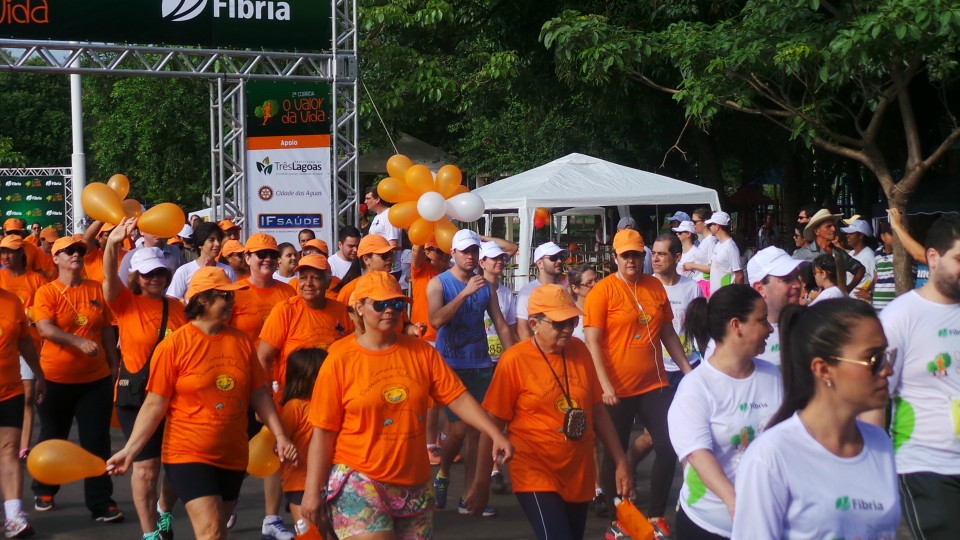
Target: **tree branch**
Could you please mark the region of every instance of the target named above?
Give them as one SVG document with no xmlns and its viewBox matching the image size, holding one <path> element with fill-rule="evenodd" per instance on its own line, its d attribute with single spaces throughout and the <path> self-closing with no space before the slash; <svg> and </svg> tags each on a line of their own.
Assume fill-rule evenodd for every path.
<svg viewBox="0 0 960 540">
<path fill-rule="evenodd" d="M 891 76 L 898 90 L 897 98 L 900 109 L 900 114 L 903 126 L 907 149 L 907 157 L 906 170 L 912 169 L 922 160 L 922 151 L 919 138 L 919 132 L 909 90 L 909 82 L 904 80 L 900 67 L 894 62 L 890 68 Z"/>
<path fill-rule="evenodd" d="M 666 161 L 670 154 L 674 149 L 681 153 L 681 154 L 686 162 L 686 153 L 678 146 L 686 130 L 689 125 L 691 120 L 691 116 L 688 116 L 684 125 L 675 143 L 667 150 L 665 154 L 662 162 L 660 168 L 661 169 L 665 168 Z"/>
</svg>

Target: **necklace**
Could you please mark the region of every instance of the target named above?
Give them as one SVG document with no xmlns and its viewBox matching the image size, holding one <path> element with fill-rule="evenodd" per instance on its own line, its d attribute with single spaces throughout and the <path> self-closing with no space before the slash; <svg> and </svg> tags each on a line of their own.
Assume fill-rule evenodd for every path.
<svg viewBox="0 0 960 540">
<path fill-rule="evenodd" d="M 89 322 L 88 317 L 80 313 L 71 300 L 67 297 L 66 292 L 69 286 L 65 286 L 61 289 L 58 285 L 53 285 L 57 289 L 61 296 L 71 308 L 75 314 L 74 322 L 77 326 L 82 327 L 86 326 Z"/>
<path fill-rule="evenodd" d="M 639 299 L 639 296 L 637 290 L 637 282 L 634 282 L 632 288 L 629 287 L 629 283 L 622 275 L 619 270 L 616 275 L 624 284 L 632 294 L 636 304 L 638 313 L 638 321 L 645 325 L 649 323 L 651 319 L 645 312 Z"/>
</svg>

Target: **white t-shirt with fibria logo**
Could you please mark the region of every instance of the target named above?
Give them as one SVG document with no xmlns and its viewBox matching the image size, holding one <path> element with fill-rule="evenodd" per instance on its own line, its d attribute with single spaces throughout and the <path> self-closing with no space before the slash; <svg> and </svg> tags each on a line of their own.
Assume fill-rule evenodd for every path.
<svg viewBox="0 0 960 540">
<path fill-rule="evenodd" d="M 738 379 L 731 377 L 713 367 L 707 360 L 682 379 L 668 413 L 668 425 L 671 442 L 684 466 L 684 479 L 680 494 L 680 504 L 689 518 L 701 528 L 718 535 L 730 536 L 732 525 L 727 507 L 720 498 L 706 487 L 686 458 L 696 450 L 705 449 L 711 451 L 731 482 L 735 481 L 739 464 L 745 450 L 760 434 L 781 404 L 783 395 L 781 374 L 775 366 L 762 360 L 755 360 L 755 370 L 749 377 Z"/>
<path fill-rule="evenodd" d="M 767 337 L 764 352 L 757 357 L 760 358 L 778 367 L 781 365 L 780 342 L 778 323 L 771 323 L 772 333 Z"/>
<path fill-rule="evenodd" d="M 703 293 L 696 281 L 681 275 L 679 281 L 674 285 L 664 285 L 674 316 L 672 323 L 675 330 L 680 338 L 685 353 L 689 359 L 692 349 L 685 339 L 682 330 L 685 319 L 685 313 L 688 305 L 695 299 L 703 296 Z M 667 371 L 675 372 L 681 370 L 672 359 L 664 347 L 663 358 L 664 366 Z"/>
<path fill-rule="evenodd" d="M 895 452 L 898 474 L 928 472 L 944 475 L 960 475 L 960 304 L 944 305 L 927 300 L 914 290 L 897 298 L 881 311 L 880 317 L 890 349 L 897 349 L 892 374 L 888 380 L 893 407 L 890 431 Z"/>
<path fill-rule="evenodd" d="M 891 442 L 884 431 L 875 426 L 857 421 L 857 426 L 864 440 L 863 450 L 857 456 L 849 458 L 838 457 L 826 449 L 809 434 L 797 414 L 767 430 L 747 451 L 740 465 L 735 486 L 737 495 L 732 538 L 749 539 L 755 538 L 828 539 L 832 538 L 895 540 L 900 518 L 899 495 Z"/>
</svg>

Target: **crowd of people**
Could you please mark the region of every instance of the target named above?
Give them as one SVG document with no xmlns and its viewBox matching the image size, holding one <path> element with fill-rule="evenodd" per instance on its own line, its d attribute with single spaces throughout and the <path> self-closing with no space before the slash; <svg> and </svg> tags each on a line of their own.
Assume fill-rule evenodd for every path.
<svg viewBox="0 0 960 540">
<path fill-rule="evenodd" d="M 126 518 L 113 498 L 113 476 L 129 473 L 134 507 L 144 539 L 173 538 L 173 506 L 182 502 L 196 538 L 219 539 L 233 526 L 241 486 L 246 478 L 248 440 L 269 430 L 282 466 L 264 480 L 264 539 L 289 540 L 313 528 L 330 538 L 432 538 L 434 512 L 450 505 L 452 464 L 463 462 L 464 493 L 455 495 L 457 513 L 495 517 L 488 493 L 511 488 L 537 539 L 582 539 L 591 510 L 609 517 L 608 540 L 629 538 L 616 518 L 616 499 L 645 491 L 649 523 L 658 538 L 895 538 L 902 519 L 916 538 L 960 538 L 960 366 L 960 219 L 945 215 L 930 228 L 923 244 L 910 237 L 895 210 L 880 224 L 878 243 L 867 220 L 812 206 L 799 211 L 792 255 L 776 246 L 778 234 L 765 222 L 754 254 L 744 259 L 734 239 L 730 214 L 704 209 L 668 215 L 668 227 L 649 245 L 631 217 L 619 221 L 610 264 L 567 266 L 570 253 L 550 241 L 536 247 L 534 276 L 515 294 L 502 280 L 516 243 L 458 230 L 447 253 L 434 240 L 403 250 L 403 232 L 389 223 L 386 206 L 371 189 L 364 203 L 377 214 L 367 232 L 342 225 L 334 249 L 306 228 L 294 246 L 253 230 L 245 239 L 237 223 L 194 221 L 169 240 L 141 233 L 133 217 L 113 226 L 93 221 L 82 235 L 63 236 L 9 218 L 0 245 L 0 303 L 11 316 L 0 320 L 0 476 L 8 539 L 33 534 L 22 501 L 22 462 L 36 442 L 67 437 L 76 422 L 80 445 L 107 461 L 107 472 L 84 481 L 84 500 L 94 520 L 110 523 Z M 893 235 L 930 274 L 922 286 L 895 299 Z M 55 511 L 59 486 L 33 482 L 34 510 Z M 634 486 L 637 463 L 653 452 L 649 486 Z M 109 431 L 114 410 L 127 444 L 112 454 Z M 670 496 L 678 464 L 683 470 L 678 502 Z M 666 509 L 676 503 L 678 513 L 670 526 Z M 285 505 L 293 518 L 290 528 L 281 515 Z"/>
</svg>

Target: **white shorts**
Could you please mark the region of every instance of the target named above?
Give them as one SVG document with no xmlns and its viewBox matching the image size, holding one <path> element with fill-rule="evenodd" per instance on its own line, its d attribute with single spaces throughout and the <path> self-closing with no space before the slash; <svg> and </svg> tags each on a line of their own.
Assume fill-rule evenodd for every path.
<svg viewBox="0 0 960 540">
<path fill-rule="evenodd" d="M 35 376 L 33 372 L 23 357 L 20 357 L 20 366 L 21 378 L 26 381 L 27 380 L 35 380 Z"/>
</svg>

